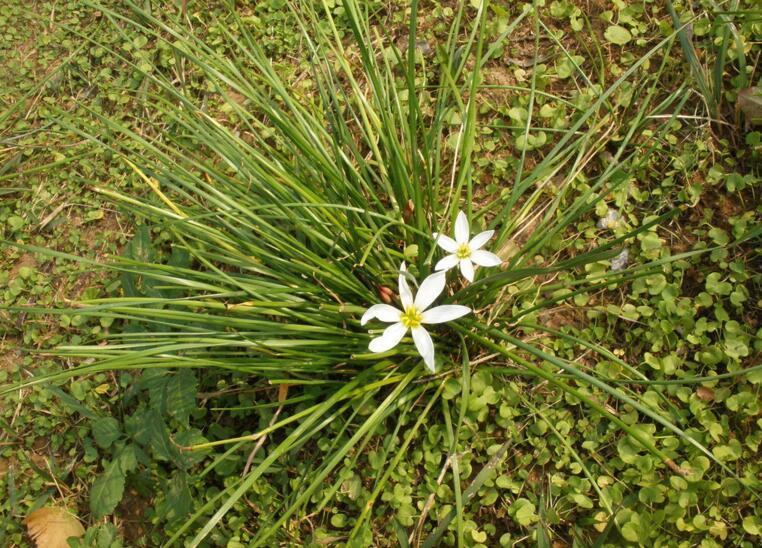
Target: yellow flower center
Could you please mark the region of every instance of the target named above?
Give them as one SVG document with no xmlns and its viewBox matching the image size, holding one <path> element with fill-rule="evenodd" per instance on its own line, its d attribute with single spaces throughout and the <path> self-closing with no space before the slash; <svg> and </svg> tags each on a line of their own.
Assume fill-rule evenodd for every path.
<svg viewBox="0 0 762 548">
<path fill-rule="evenodd" d="M 401 315 L 400 320 L 403 325 L 408 328 L 413 329 L 420 327 L 422 320 L 422 314 L 413 306 L 409 306 L 411 307 L 406 308 L 405 312 Z"/>
<path fill-rule="evenodd" d="M 471 250 L 468 244 L 461 244 L 458 248 L 456 252 L 456 257 L 461 260 L 468 259 L 471 255 Z"/>
</svg>

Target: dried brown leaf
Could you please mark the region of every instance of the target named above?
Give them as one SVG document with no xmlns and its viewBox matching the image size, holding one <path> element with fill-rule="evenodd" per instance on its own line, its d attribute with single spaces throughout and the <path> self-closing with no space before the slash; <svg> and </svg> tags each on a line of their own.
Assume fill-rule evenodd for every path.
<svg viewBox="0 0 762 548">
<path fill-rule="evenodd" d="M 714 391 L 708 387 L 700 386 L 696 389 L 696 393 L 699 398 L 704 401 L 713 401 L 715 397 Z"/>
<path fill-rule="evenodd" d="M 69 548 L 67 540 L 71 537 L 81 537 L 86 532 L 76 516 L 62 508 L 55 508 L 47 507 L 34 510 L 23 522 L 27 526 L 30 537 L 35 541 L 37 548 Z"/>
</svg>

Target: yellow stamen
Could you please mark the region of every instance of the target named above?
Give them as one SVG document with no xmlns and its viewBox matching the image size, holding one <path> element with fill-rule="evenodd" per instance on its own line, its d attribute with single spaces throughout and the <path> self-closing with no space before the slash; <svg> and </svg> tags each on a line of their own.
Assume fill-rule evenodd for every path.
<svg viewBox="0 0 762 548">
<path fill-rule="evenodd" d="M 459 259 L 464 260 L 462 259 L 467 259 L 471 256 L 471 252 L 470 247 L 466 244 L 461 244 L 457 250 L 456 253 L 456 257 Z"/>
<path fill-rule="evenodd" d="M 422 314 L 413 306 L 409 306 L 411 307 L 406 308 L 405 312 L 401 315 L 400 320 L 403 325 L 408 328 L 413 329 L 420 327 L 422 320 Z"/>
</svg>

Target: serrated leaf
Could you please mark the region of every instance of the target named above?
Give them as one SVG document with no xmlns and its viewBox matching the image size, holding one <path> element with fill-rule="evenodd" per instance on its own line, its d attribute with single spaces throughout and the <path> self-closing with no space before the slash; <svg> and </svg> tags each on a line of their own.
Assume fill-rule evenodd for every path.
<svg viewBox="0 0 762 548">
<path fill-rule="evenodd" d="M 103 417 L 92 421 L 92 434 L 98 446 L 104 449 L 108 449 L 112 444 L 115 441 L 121 437 L 121 432 L 119 422 L 112 417 Z"/>
<path fill-rule="evenodd" d="M 60 399 L 63 404 L 68 408 L 81 414 L 82 416 L 92 420 L 96 420 L 100 417 L 88 408 L 80 404 L 78 400 L 71 395 L 57 387 L 51 386 L 46 389 Z"/>
<path fill-rule="evenodd" d="M 68 539 L 72 537 L 78 538 L 85 534 L 85 530 L 76 516 L 62 508 L 39 508 L 30 514 L 24 521 L 30 537 L 34 540 L 38 548 L 69 548 Z"/>
<path fill-rule="evenodd" d="M 192 498 L 187 483 L 187 475 L 183 472 L 176 472 L 166 484 L 164 489 L 165 499 L 157 505 L 157 513 L 169 522 L 177 522 L 184 519 L 190 513 L 192 505 Z"/>
<path fill-rule="evenodd" d="M 125 484 L 125 475 L 119 462 L 116 459 L 106 466 L 103 473 L 96 479 L 91 488 L 90 493 L 90 508 L 93 516 L 96 520 L 112 513 L 121 500 L 123 496 Z"/>
<path fill-rule="evenodd" d="M 147 421 L 146 419 L 149 412 L 143 408 L 138 408 L 132 415 L 125 417 L 125 429 L 129 437 L 142 446 L 148 445 L 150 436 L 147 427 Z"/>
<path fill-rule="evenodd" d="M 167 387 L 169 380 L 169 370 L 161 368 L 144 370 L 140 379 L 140 386 L 145 387 L 148 391 L 151 405 L 151 409 L 156 411 L 162 415 L 167 414 Z"/>
<path fill-rule="evenodd" d="M 177 433 L 174 437 L 175 444 L 182 447 L 185 447 L 207 443 L 209 440 L 205 438 L 200 430 L 196 429 L 190 429 Z M 209 449 L 182 452 L 183 459 L 190 465 L 195 464 L 203 460 L 209 455 L 210 451 Z"/>
<path fill-rule="evenodd" d="M 93 535 L 92 542 L 86 546 L 96 548 L 121 548 L 124 546 L 119 539 L 119 534 L 113 523 L 105 523 L 97 527 L 94 531 L 97 535 Z M 84 540 L 86 540 L 90 532 L 89 528 Z"/>
<path fill-rule="evenodd" d="M 146 423 L 145 428 L 149 443 L 154 455 L 157 460 L 162 460 L 171 462 L 181 468 L 186 468 L 189 464 L 189 462 L 170 438 L 168 429 L 162 417 L 155 410 L 150 410 L 145 414 Z"/>
<path fill-rule="evenodd" d="M 155 254 L 151 245 L 150 231 L 146 225 L 140 225 L 135 230 L 133 237 L 125 247 L 124 254 L 128 258 L 143 262 L 153 262 Z"/>
<path fill-rule="evenodd" d="M 144 224 L 136 228 L 133 238 L 125 247 L 123 251 L 124 256 L 132 260 L 148 263 L 153 263 L 156 259 L 156 253 L 152 246 L 150 231 Z M 121 276 L 121 284 L 126 297 L 139 297 L 144 296 L 159 297 L 163 296 L 160 291 L 154 288 L 156 284 L 155 280 L 128 272 L 124 272 Z"/>
<path fill-rule="evenodd" d="M 196 377 L 193 371 L 189 369 L 181 369 L 172 374 L 168 381 L 166 388 L 166 399 L 167 409 L 170 415 L 174 417 L 182 424 L 187 427 L 190 413 L 196 408 L 196 398 L 197 384 Z"/>
<path fill-rule="evenodd" d="M 179 268 L 189 268 L 191 265 L 191 256 L 189 252 L 181 247 L 177 246 L 173 247 L 171 255 L 167 261 L 167 265 Z M 183 292 L 183 288 L 177 288 L 173 289 L 165 289 L 164 292 L 168 298 L 178 298 L 182 296 Z"/>
<path fill-rule="evenodd" d="M 133 471 L 137 468 L 138 461 L 137 454 L 137 450 L 135 446 L 130 444 L 123 447 L 117 454 L 114 460 L 118 463 L 123 474 L 127 474 Z"/>
</svg>

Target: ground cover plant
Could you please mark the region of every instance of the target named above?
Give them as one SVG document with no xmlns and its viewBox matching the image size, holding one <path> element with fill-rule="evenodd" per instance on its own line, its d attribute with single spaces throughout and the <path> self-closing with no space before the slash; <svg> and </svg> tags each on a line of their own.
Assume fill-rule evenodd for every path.
<svg viewBox="0 0 762 548">
<path fill-rule="evenodd" d="M 571 1 L 507 6 L 497 3 L 384 5 L 349 0 L 258 8 L 218 6 L 208 20 L 179 8 L 167 16 L 145 6 L 77 5 L 117 36 L 113 41 L 73 27 L 68 32 L 96 58 L 106 58 L 128 76 L 111 86 L 100 104 L 84 99 L 48 107 L 57 129 L 80 140 L 86 165 L 69 155 L 32 168 L 11 170 L 10 182 L 62 165 L 98 199 L 92 222 L 114 209 L 130 222 L 130 236 L 118 254 L 94 257 L 26 234 L 23 199 L 5 206 L 7 252 L 27 260 L 6 272 L 6 306 L 28 354 L 26 366 L 5 372 L 7 462 L 20 458 L 19 426 L 33 422 L 31 408 L 78 426 L 65 434 L 50 420 L 56 458 L 29 461 L 40 478 L 19 497 L 14 474 L 3 475 L 10 502 L 2 508 L 13 542 L 22 543 L 18 518 L 55 501 L 90 521 L 81 545 L 162 545 L 492 545 L 753 544 L 761 529 L 757 453 L 759 444 L 758 213 L 754 206 L 760 139 L 752 124 L 760 21 L 740 2 L 689 12 L 681 5 L 616 4 L 591 16 Z M 429 278 L 446 282 L 436 305 L 468 307 L 470 314 L 430 327 L 435 359 L 409 338 L 388 349 L 368 348 L 385 327 L 363 315 L 379 302 L 406 310 L 405 288 Z M 463 228 L 488 234 L 502 265 L 433 274 L 450 253 L 467 260 L 469 250 L 439 248 L 445 234 L 464 244 Z M 90 271 L 88 290 L 65 303 L 46 293 L 40 264 Z M 296 68 L 274 64 L 274 56 L 297 46 L 304 62 Z M 283 44 L 261 40 L 273 25 L 291 25 Z M 421 315 L 402 318 L 403 327 L 416 329 L 428 307 L 420 303 Z M 103 161 L 115 181 L 93 181 Z M 699 58 L 693 42 L 704 35 L 708 45 Z"/>
</svg>

